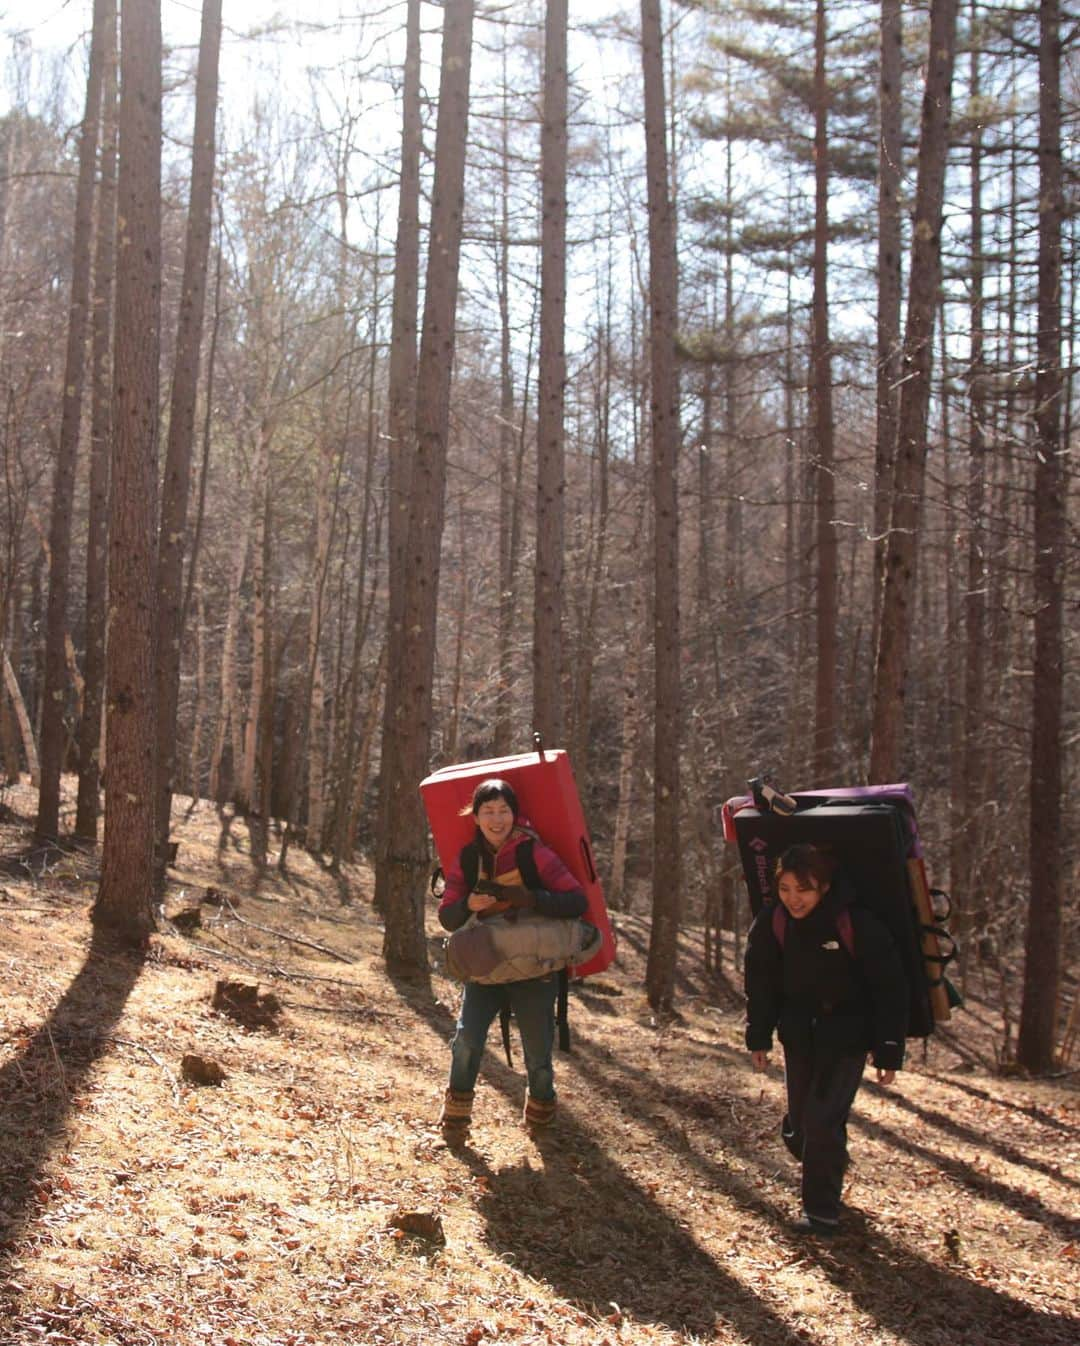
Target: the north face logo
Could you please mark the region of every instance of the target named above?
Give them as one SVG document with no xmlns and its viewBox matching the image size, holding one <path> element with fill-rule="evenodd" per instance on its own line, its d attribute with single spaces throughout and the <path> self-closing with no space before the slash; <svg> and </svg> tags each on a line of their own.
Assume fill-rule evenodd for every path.
<svg viewBox="0 0 1080 1346">
<path fill-rule="evenodd" d="M 767 849 L 767 843 L 760 837 L 755 837 L 749 844 L 751 848 L 759 852 L 763 851 Z"/>
</svg>

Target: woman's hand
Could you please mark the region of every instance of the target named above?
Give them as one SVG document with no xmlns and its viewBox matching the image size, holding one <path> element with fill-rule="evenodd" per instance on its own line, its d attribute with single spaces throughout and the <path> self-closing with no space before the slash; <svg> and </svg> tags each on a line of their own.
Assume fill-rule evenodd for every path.
<svg viewBox="0 0 1080 1346">
<path fill-rule="evenodd" d="M 754 1050 L 751 1054 L 753 1064 L 755 1069 L 759 1071 L 765 1071 L 768 1066 L 769 1052 L 762 1050 Z"/>
<path fill-rule="evenodd" d="M 475 912 L 479 912 L 484 911 L 496 905 L 498 901 L 495 897 L 487 893 L 473 890 L 469 895 L 467 902 L 468 909 Z"/>
<path fill-rule="evenodd" d="M 530 890 L 521 885 L 506 885 L 483 879 L 478 881 L 469 900 L 470 910 L 483 910 L 494 904 L 498 904 L 500 909 L 515 908 L 532 908 L 535 904 L 535 899 Z M 482 906 L 473 905 L 472 896 L 484 896 L 489 900 Z"/>
</svg>

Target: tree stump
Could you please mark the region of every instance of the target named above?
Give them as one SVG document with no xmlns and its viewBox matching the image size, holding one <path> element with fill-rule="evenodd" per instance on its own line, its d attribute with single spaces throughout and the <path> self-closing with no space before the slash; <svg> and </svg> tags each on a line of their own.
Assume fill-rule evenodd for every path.
<svg viewBox="0 0 1080 1346">
<path fill-rule="evenodd" d="M 252 1028 L 260 1027 L 275 1028 L 282 1008 L 280 1000 L 271 992 L 260 993 L 258 985 L 220 978 L 215 985 L 212 1001 L 212 1007 L 228 1016 L 245 1027 Z"/>
</svg>

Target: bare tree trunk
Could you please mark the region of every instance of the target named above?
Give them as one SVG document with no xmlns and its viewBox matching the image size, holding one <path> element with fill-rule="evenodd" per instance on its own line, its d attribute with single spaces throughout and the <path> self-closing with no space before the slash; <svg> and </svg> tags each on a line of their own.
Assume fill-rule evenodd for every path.
<svg viewBox="0 0 1080 1346">
<path fill-rule="evenodd" d="M 206 652 L 206 613 L 202 586 L 196 573 L 191 577 L 195 588 L 196 614 L 196 680 L 195 705 L 189 759 L 189 787 L 193 802 L 201 798 L 202 784 L 202 763 L 201 758 L 203 733 L 208 710 Z"/>
<path fill-rule="evenodd" d="M 465 650 L 468 630 L 469 610 L 469 574 L 470 550 L 467 537 L 465 504 L 461 500 L 459 508 L 458 531 L 458 587 L 455 620 L 453 666 L 449 712 L 449 724 L 445 744 L 445 759 L 451 763 L 456 760 L 459 742 L 465 668 Z"/>
<path fill-rule="evenodd" d="M 828 302 L 828 214 L 829 168 L 828 123 L 829 94 L 826 76 L 826 33 L 825 0 L 817 0 L 815 14 L 814 137 L 815 201 L 812 366 L 812 434 L 815 447 L 817 584 L 816 601 L 816 672 L 813 770 L 817 785 L 825 785 L 836 767 L 836 708 L 838 589 L 838 550 L 835 519 L 835 461 L 831 355 Z"/>
<path fill-rule="evenodd" d="M 903 357 L 904 381 L 900 400 L 893 503 L 887 549 L 884 596 L 873 692 L 873 717 L 869 776 L 872 783 L 890 783 L 900 775 L 906 685 L 913 614 L 918 535 L 925 471 L 934 325 L 941 268 L 941 229 L 951 104 L 951 89 L 955 50 L 957 0 L 931 0 L 929 52 L 921 128 L 907 319 Z"/>
<path fill-rule="evenodd" d="M 593 689 L 597 652 L 594 634 L 597 630 L 607 563 L 610 504 L 610 450 L 609 419 L 611 395 L 612 338 L 610 325 L 611 289 L 609 271 L 606 321 L 597 334 L 597 384 L 594 407 L 596 472 L 597 476 L 594 538 L 590 563 L 587 568 L 584 586 L 586 593 L 575 660 L 572 752 L 579 779 L 589 779 Z"/>
<path fill-rule="evenodd" d="M 249 814 L 252 864 L 260 875 L 267 866 L 272 785 L 275 672 L 281 660 L 273 659 L 273 599 L 271 573 L 271 539 L 273 535 L 269 481 L 269 462 L 267 461 L 266 486 L 262 496 L 262 512 L 257 526 L 256 545 L 256 561 L 253 567 L 254 612 L 252 692 L 249 727 L 254 723 L 253 772 Z"/>
<path fill-rule="evenodd" d="M 653 1009 L 667 1010 L 673 1002 L 681 902 L 680 793 L 680 642 L 679 619 L 677 463 L 679 443 L 679 415 L 675 340 L 677 292 L 675 230 L 668 179 L 667 122 L 659 0 L 641 0 L 641 40 L 645 117 L 649 230 L 650 394 L 655 563 L 654 578 L 654 668 L 655 690 L 653 860 L 652 922 L 646 973 L 647 997 Z"/>
<path fill-rule="evenodd" d="M 786 281 L 784 373 L 784 439 L 786 450 L 784 461 L 784 577 L 785 611 L 793 617 L 802 586 L 798 565 L 797 543 L 802 512 L 799 508 L 800 488 L 801 439 L 796 424 L 796 375 L 794 354 L 796 331 L 794 320 L 793 286 L 790 274 Z M 790 662 L 796 658 L 802 623 L 795 620 L 785 622 L 784 650 Z"/>
<path fill-rule="evenodd" d="M 514 644 L 520 528 L 520 453 L 515 454 L 514 411 L 514 393 L 510 299 L 510 165 L 508 91 L 506 68 L 506 46 L 503 50 L 503 103 L 501 129 L 500 196 L 500 231 L 496 252 L 496 282 L 500 323 L 500 357 L 499 380 L 500 397 L 499 448 L 499 584 L 497 667 L 498 688 L 494 731 L 494 755 L 508 755 L 512 748 L 512 691 L 516 680 L 514 672 Z"/>
<path fill-rule="evenodd" d="M 364 718 L 362 733 L 350 790 L 346 832 L 347 842 L 343 858 L 351 861 L 359 817 L 363 810 L 370 774 L 370 767 L 376 727 L 379 722 L 379 703 L 386 675 L 386 661 L 384 644 L 370 691 L 368 706 Z"/>
<path fill-rule="evenodd" d="M 265 418 L 259 426 L 253 462 L 252 630 L 251 684 L 243 742 L 243 758 L 235 793 L 236 806 L 244 813 L 257 807 L 256 775 L 259 737 L 263 719 L 263 698 L 267 694 L 266 675 L 268 643 L 270 639 L 268 602 L 270 578 L 266 567 L 269 488 L 270 426 Z"/>
<path fill-rule="evenodd" d="M 404 641 L 397 682 L 387 681 L 387 703 L 394 703 L 384 722 L 394 727 L 389 745 L 384 735 L 382 788 L 390 794 L 384 816 L 386 851 L 376 871 L 376 894 L 385 918 L 383 953 L 388 966 L 412 970 L 427 968 L 424 917 L 427 828 L 416 785 L 426 772 L 431 736 L 437 599 L 444 514 L 450 385 L 453 359 L 466 152 L 474 0 L 448 0 L 444 8 L 443 48 L 427 279 L 416 392 L 416 453 L 412 471 L 404 598 Z"/>
<path fill-rule="evenodd" d="M 621 742 L 617 773 L 617 791 L 613 825 L 612 853 L 608 881 L 608 899 L 613 908 L 625 907 L 626 902 L 626 866 L 633 809 L 634 766 L 638 750 L 638 734 L 641 711 L 638 697 L 645 624 L 641 619 L 640 601 L 633 601 L 628 630 L 629 637 L 622 681 Z"/>
<path fill-rule="evenodd" d="M 1061 435 L 1061 298 L 1063 195 L 1061 119 L 1061 42 L 1059 0 L 1040 0 L 1039 87 L 1039 204 L 1037 363 L 1035 386 L 1034 538 L 1035 542 L 1034 595 L 1033 732 L 1031 750 L 1029 851 L 1030 889 L 1023 995 L 1017 1046 L 1018 1062 L 1032 1072 L 1045 1072 L 1054 1065 L 1057 1009 L 1061 977 L 1064 850 L 1062 765 L 1064 663 L 1063 626 L 1067 539 L 1065 463 Z"/>
<path fill-rule="evenodd" d="M 235 741 L 235 727 L 241 717 L 237 696 L 237 647 L 240 619 L 240 598 L 246 566 L 249 541 L 249 534 L 245 530 L 238 535 L 233 556 L 221 659 L 219 709 L 214 746 L 211 757 L 208 787 L 209 798 L 220 804 L 231 791 L 239 768 L 239 756 L 234 749 L 231 767 L 231 781 L 227 784 L 222 781 L 222 770 L 227 739 L 232 732 Z"/>
<path fill-rule="evenodd" d="M 335 783 L 345 783 L 353 778 L 360 699 L 361 658 L 370 625 L 370 605 L 366 594 L 370 536 L 369 517 L 371 512 L 376 440 L 376 418 L 370 413 L 366 444 L 363 487 L 363 512 L 359 564 L 356 586 L 352 651 L 348 684 L 348 705 L 344 726 L 339 735 L 340 751 L 333 774 Z M 342 796 L 336 801 L 334 821 L 333 860 L 335 866 L 351 857 L 355 824 L 351 806 L 351 792 L 343 789 Z"/>
<path fill-rule="evenodd" d="M 311 609 L 308 632 L 306 729 L 301 738 L 307 770 L 307 812 L 306 835 L 308 848 L 315 853 L 321 852 L 324 821 L 325 783 L 325 693 L 321 648 L 323 633 L 326 580 L 329 569 L 331 538 L 330 500 L 331 458 L 328 445 L 320 445 L 316 484 L 314 551 L 312 573 Z"/>
<path fill-rule="evenodd" d="M 108 775 L 100 886 L 92 914 L 95 925 L 110 927 L 131 945 L 144 945 L 154 925 L 152 905 L 156 738 L 153 633 L 158 433 L 161 266 L 160 220 L 161 84 L 161 30 L 158 4 L 125 4 L 121 19 L 121 83 L 119 145 L 116 328 L 109 584 L 111 617 L 107 653 L 107 741 Z"/>
<path fill-rule="evenodd" d="M 565 338 L 566 275 L 567 79 L 567 0 L 548 0 L 546 7 L 541 146 L 541 239 L 540 342 L 537 442 L 536 548 L 533 644 L 533 725 L 550 746 L 562 740 L 564 723 L 564 668 L 562 631 L 564 554 L 565 488 L 564 410 L 566 371 Z"/>
<path fill-rule="evenodd" d="M 903 23 L 902 0 L 881 0 L 881 22 L 879 98 L 880 122 L 878 194 L 878 273 L 876 433 L 873 523 L 872 651 L 878 643 L 886 545 L 892 490 L 901 366 L 902 222 L 901 192 L 903 173 Z"/>
<path fill-rule="evenodd" d="M 387 628 L 388 688 L 400 688 L 405 671 L 405 592 L 412 466 L 416 453 L 416 415 L 417 315 L 419 280 L 419 170 L 421 141 L 420 68 L 420 0 L 408 0 L 406 12 L 406 49 L 402 98 L 402 146 L 391 326 L 388 399 L 389 467 L 388 553 L 389 606 Z M 406 728 L 404 700 L 395 693 L 386 695 L 381 738 L 381 777 L 374 904 L 385 912 L 394 846 L 391 837 L 392 802 L 398 789 L 389 778 L 401 769 L 394 748 Z"/>
<path fill-rule="evenodd" d="M 964 624 L 963 749 L 954 777 L 958 787 L 954 792 L 951 824 L 950 887 L 955 913 L 955 931 L 964 950 L 966 925 L 970 915 L 970 895 L 981 891 L 982 860 L 978 843 L 979 823 L 986 782 L 986 744 L 985 725 L 987 576 L 985 519 L 987 451 L 985 429 L 988 408 L 985 394 L 984 261 L 982 187 L 983 126 L 976 121 L 971 130 L 970 346 L 968 380 L 968 477 L 966 499 L 967 537 L 967 573 L 963 599 Z M 980 44 L 977 32 L 977 0 L 971 0 L 971 100 L 976 106 L 981 96 Z"/>
<path fill-rule="evenodd" d="M 2 650 L 4 683 L 16 714 L 27 762 L 31 785 L 37 786 L 40 781 L 40 766 L 31 723 L 18 681 L 6 650 Z"/>
<path fill-rule="evenodd" d="M 101 750 L 104 728 L 109 491 L 112 396 L 113 300 L 116 258 L 117 16 L 115 0 L 107 0 L 103 17 L 103 107 L 102 146 L 98 198 L 92 325 L 91 439 L 85 589 L 85 695 L 79 729 L 79 774 L 75 828 L 76 836 L 96 841 L 100 799 Z"/>
<path fill-rule="evenodd" d="M 90 295 L 94 188 L 103 77 L 106 12 L 106 0 L 95 0 L 85 111 L 81 128 L 73 248 L 72 277 L 61 420 L 54 478 L 49 539 L 49 584 L 46 623 L 44 681 L 40 745 L 41 777 L 36 832 L 42 838 L 56 837 L 59 830 L 60 781 L 65 745 L 64 713 L 67 689 L 64 642 L 66 633 L 74 490 L 83 394 L 87 325 Z"/>
<path fill-rule="evenodd" d="M 182 612 L 183 579 L 200 360 L 211 227 L 222 0 L 204 0 L 197 77 L 190 195 L 162 500 L 157 579 L 156 681 L 158 702 L 155 882 L 158 892 L 163 891 L 177 751 L 176 744 L 178 695 L 183 637 Z"/>
</svg>

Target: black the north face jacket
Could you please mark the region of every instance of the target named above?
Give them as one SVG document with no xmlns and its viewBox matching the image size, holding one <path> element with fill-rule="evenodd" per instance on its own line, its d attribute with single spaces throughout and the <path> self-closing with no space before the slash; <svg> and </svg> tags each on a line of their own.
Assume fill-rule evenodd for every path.
<svg viewBox="0 0 1080 1346">
<path fill-rule="evenodd" d="M 801 921 L 786 917 L 782 946 L 773 928 L 773 905 L 767 904 L 759 912 L 749 931 L 745 961 L 747 1009 L 746 1046 L 751 1050 L 772 1050 L 774 1030 L 787 1050 L 838 1056 L 872 1051 L 874 1064 L 880 1069 L 898 1069 L 902 1065 L 908 1013 L 908 988 L 899 953 L 886 926 L 871 912 L 855 903 L 854 887 L 843 873 L 838 871 L 820 904 Z M 837 928 L 837 914 L 847 907 L 853 934 L 853 954 L 848 952 Z"/>
</svg>

